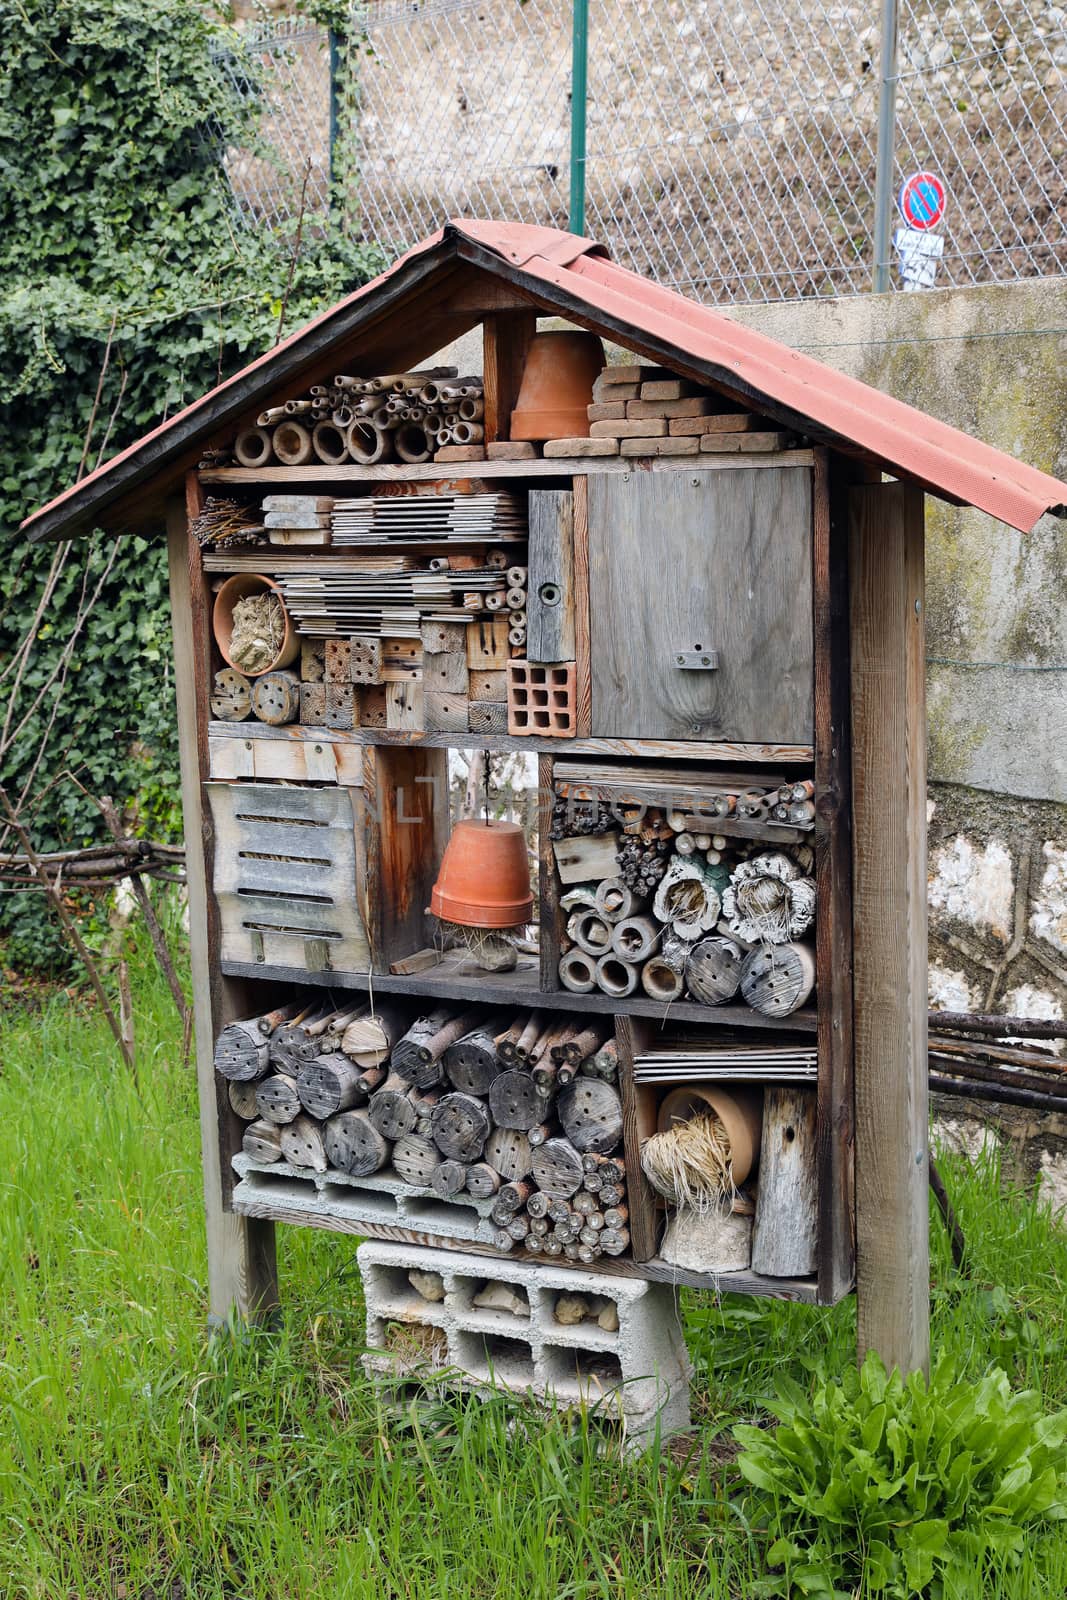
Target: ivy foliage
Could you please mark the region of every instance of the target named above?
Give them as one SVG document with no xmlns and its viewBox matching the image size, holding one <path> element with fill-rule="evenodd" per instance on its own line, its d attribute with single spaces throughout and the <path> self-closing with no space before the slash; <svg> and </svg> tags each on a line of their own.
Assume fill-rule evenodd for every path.
<svg viewBox="0 0 1067 1600">
<path fill-rule="evenodd" d="M 65 562 L 21 674 L 15 657 L 38 603 L 55 551 L 27 545 L 17 527 L 30 511 L 274 343 L 284 303 L 286 333 L 379 270 L 382 261 L 320 217 L 304 217 L 300 239 L 246 226 L 234 211 L 223 154 L 236 146 L 270 160 L 256 133 L 265 89 L 247 74 L 237 94 L 215 65 L 211 50 L 228 42 L 219 24 L 191 0 L 0 0 L 5 49 L 0 60 L 0 419 L 5 445 L 0 475 L 0 725 L 8 711 L 19 735 L 0 765 L 0 778 L 13 797 L 29 786 L 33 837 L 41 850 L 75 846 L 99 837 L 101 824 L 90 801 L 61 773 L 71 768 L 91 793 L 109 792 L 133 811 L 143 831 L 175 834 L 180 826 L 164 550 L 153 533 L 79 541 Z M 53 953 L 35 897 L 22 896 L 3 913 L 11 958 L 39 964 Z M 48 686 L 68 641 L 83 587 L 101 583 L 99 599 L 73 650 L 68 673 Z"/>
</svg>

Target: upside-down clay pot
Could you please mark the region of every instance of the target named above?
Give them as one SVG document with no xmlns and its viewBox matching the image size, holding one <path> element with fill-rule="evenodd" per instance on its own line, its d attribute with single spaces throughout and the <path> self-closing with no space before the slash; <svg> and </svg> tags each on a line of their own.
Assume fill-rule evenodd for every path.
<svg viewBox="0 0 1067 1600">
<path fill-rule="evenodd" d="M 519 823 L 469 819 L 456 822 L 451 834 L 431 896 L 431 910 L 438 918 L 464 926 L 493 929 L 519 926 L 531 920 L 533 909 L 526 841 Z"/>
<path fill-rule="evenodd" d="M 525 363 L 516 405 L 511 417 L 510 436 L 512 440 L 543 441 L 556 438 L 586 437 L 590 434 L 587 409 L 591 402 L 594 382 L 606 363 L 600 338 L 587 331 L 547 331 L 535 334 L 531 341 Z"/>
<path fill-rule="evenodd" d="M 758 1162 L 762 1130 L 762 1090 L 755 1088 L 708 1086 L 678 1088 L 668 1093 L 659 1107 L 657 1126 L 660 1133 L 702 1112 L 713 1111 L 722 1123 L 730 1140 L 732 1177 L 735 1186 L 743 1184 Z"/>
<path fill-rule="evenodd" d="M 267 672 L 290 665 L 299 654 L 300 641 L 287 611 L 278 585 L 271 578 L 251 573 L 237 573 L 226 579 L 216 595 L 212 616 L 212 627 L 219 650 L 227 664 L 247 677 L 258 677 Z M 285 620 L 285 631 L 281 647 L 273 661 L 256 672 L 251 672 L 232 661 L 229 651 L 232 636 L 234 607 L 239 600 L 253 594 L 268 590 L 273 592 L 281 603 Z"/>
</svg>

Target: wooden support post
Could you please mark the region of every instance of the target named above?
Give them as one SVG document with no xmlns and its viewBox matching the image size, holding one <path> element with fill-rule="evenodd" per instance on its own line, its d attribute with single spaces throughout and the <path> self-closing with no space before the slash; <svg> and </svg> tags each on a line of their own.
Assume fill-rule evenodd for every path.
<svg viewBox="0 0 1067 1600">
<path fill-rule="evenodd" d="M 929 1368 L 925 672 L 923 494 L 911 485 L 892 483 L 855 486 L 850 492 L 850 589 L 853 791 L 853 904 L 855 1055 L 858 1357 L 877 1349 L 887 1366 L 906 1372 Z"/>
<path fill-rule="evenodd" d="M 267 1316 L 278 1303 L 274 1224 L 235 1215 L 226 1208 L 230 1175 L 223 1170 L 224 1148 L 240 1149 L 243 1128 L 219 1089 L 226 1087 L 213 1071 L 214 1036 L 239 1014 L 239 986 L 220 980 L 217 958 L 217 918 L 208 892 L 212 842 L 210 818 L 204 815 L 201 784 L 207 775 L 207 699 L 209 692 L 209 642 L 206 636 L 211 609 L 204 589 L 199 549 L 189 536 L 186 505 L 179 498 L 168 503 L 167 520 L 171 605 L 174 622 L 174 664 L 186 855 L 197 1072 L 207 1230 L 210 1318 L 220 1325 L 234 1312 L 243 1317 Z"/>
<path fill-rule="evenodd" d="M 532 310 L 486 315 L 483 325 L 484 433 L 486 443 L 510 438 L 510 417 L 515 405 L 529 344 L 536 330 L 536 315 Z"/>
</svg>

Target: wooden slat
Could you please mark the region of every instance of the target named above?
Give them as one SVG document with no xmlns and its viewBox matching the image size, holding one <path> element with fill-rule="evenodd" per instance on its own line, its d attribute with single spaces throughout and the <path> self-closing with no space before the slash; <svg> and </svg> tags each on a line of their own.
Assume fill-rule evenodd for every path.
<svg viewBox="0 0 1067 1600">
<path fill-rule="evenodd" d="M 591 679 L 590 608 L 588 518 L 588 482 L 584 476 L 575 476 L 573 483 L 573 553 L 575 636 L 576 688 L 575 730 L 578 738 L 588 738 L 591 732 L 591 706 L 592 702 Z"/>
<path fill-rule="evenodd" d="M 516 403 L 529 344 L 536 330 L 536 311 L 530 309 L 489 315 L 483 320 L 484 425 L 486 443 L 509 438 L 511 413 Z M 475 469 L 481 474 L 481 464 Z"/>
<path fill-rule="evenodd" d="M 816 816 L 814 835 L 817 891 L 816 941 L 819 1059 L 817 1102 L 818 1223 L 818 1275 L 822 1302 L 831 1304 L 851 1289 L 855 1272 L 854 1129 L 851 854 L 847 483 L 842 462 L 836 462 L 837 479 L 833 483 L 826 451 L 816 450 L 813 507 L 815 672 Z"/>
<path fill-rule="evenodd" d="M 811 475 L 792 471 L 752 471 L 715 481 L 699 475 L 592 477 L 588 483 L 592 665 L 592 727 L 597 735 L 810 742 L 812 724 Z M 695 671 L 679 665 L 679 653 L 715 652 L 719 665 Z"/>
<path fill-rule="evenodd" d="M 615 1034 L 618 1052 L 618 1087 L 622 1106 L 631 1246 L 635 1261 L 646 1262 L 656 1254 L 660 1220 L 656 1204 L 656 1196 L 640 1164 L 641 1144 L 656 1131 L 655 1093 L 636 1084 L 634 1074 L 634 1057 L 647 1047 L 652 1037 L 652 1029 L 643 1019 L 618 1014 L 615 1023 Z"/>
<path fill-rule="evenodd" d="M 196 1056 L 208 1252 L 210 1315 L 222 1323 L 234 1309 L 242 1316 L 265 1314 L 278 1302 L 273 1225 L 236 1216 L 227 1210 L 233 1175 L 229 1159 L 240 1146 L 242 1125 L 236 1117 L 214 1071 L 214 1043 L 217 1031 L 241 1014 L 245 983 L 224 981 L 218 968 L 218 918 L 208 892 L 214 836 L 203 815 L 201 782 L 207 771 L 208 678 L 210 642 L 207 635 L 208 599 L 197 547 L 189 537 L 186 503 L 176 497 L 166 507 L 171 607 L 175 621 L 173 650 L 183 813 L 187 848 L 186 867 Z M 191 512 L 196 514 L 196 485 L 191 485 Z"/>
<path fill-rule="evenodd" d="M 355 746 L 469 748 L 475 746 L 494 751 L 522 751 L 534 753 L 543 747 L 559 755 L 585 754 L 627 758 L 716 761 L 750 764 L 810 764 L 814 754 L 812 744 L 748 744 L 732 742 L 605 738 L 552 739 L 550 747 L 535 738 L 500 735 L 465 735 L 454 733 L 413 733 L 364 728 L 345 731 L 293 724 L 279 728 L 256 724 L 256 739 L 286 739 L 333 743 L 336 748 Z M 248 739 L 248 724 L 213 722 L 209 727 L 212 739 Z"/>
<path fill-rule="evenodd" d="M 567 662 L 575 659 L 575 599 L 573 533 L 574 501 L 571 491 L 535 490 L 529 494 L 528 532 L 527 658 L 534 663 Z M 547 603 L 541 598 L 549 585 L 554 593 L 553 603 Z"/>
<path fill-rule="evenodd" d="M 890 483 L 855 486 L 850 492 L 850 542 L 849 555 L 852 716 L 857 1285 L 859 1359 L 871 1348 L 904 1372 L 929 1368 L 929 1334 L 925 685 L 924 646 L 923 493 L 910 485 Z"/>
<path fill-rule="evenodd" d="M 555 990 L 559 988 L 558 968 L 561 951 L 562 916 L 559 903 L 560 885 L 555 864 L 555 855 L 550 837 L 553 801 L 552 756 L 542 753 L 538 759 L 538 835 L 540 959 L 540 981 L 542 989 Z"/>
<path fill-rule="evenodd" d="M 652 459 L 648 461 L 618 458 L 541 458 L 519 461 L 487 461 L 474 463 L 430 462 L 418 465 L 391 463 L 368 467 L 358 465 L 248 468 L 211 468 L 200 473 L 200 481 L 206 486 L 238 487 L 242 485 L 275 486 L 287 483 L 300 486 L 405 481 L 412 482 L 477 478 L 505 478 L 522 480 L 537 477 L 566 479 L 575 476 L 595 477 L 625 473 L 637 478 L 645 474 L 659 475 L 730 472 L 741 469 L 812 468 L 813 456 L 811 450 L 790 450 L 778 453 Z"/>
<path fill-rule="evenodd" d="M 225 973 L 251 978 L 272 977 L 276 982 L 323 983 L 339 989 L 365 990 L 373 984 L 375 991 L 520 1008 L 537 1007 L 602 1015 L 620 1014 L 646 1017 L 660 1021 L 699 1023 L 709 1027 L 740 1028 L 815 1034 L 818 1022 L 814 1006 L 806 1006 L 784 1018 L 771 1018 L 742 1004 L 710 1007 L 691 1002 L 659 1003 L 643 995 L 620 1000 L 597 992 L 577 996 L 566 991 L 541 990 L 535 963 L 509 974 L 464 974 L 458 971 L 460 960 L 446 956 L 440 967 L 421 970 L 415 977 L 377 971 L 371 980 L 366 974 L 343 972 L 321 975 L 307 974 L 295 967 L 272 965 L 268 972 L 262 965 L 224 961 Z"/>
</svg>

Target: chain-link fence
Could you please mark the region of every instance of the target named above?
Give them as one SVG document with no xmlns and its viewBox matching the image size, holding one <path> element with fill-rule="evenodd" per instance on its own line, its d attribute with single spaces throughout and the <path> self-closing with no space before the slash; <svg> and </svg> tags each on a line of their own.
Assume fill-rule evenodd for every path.
<svg viewBox="0 0 1067 1600">
<path fill-rule="evenodd" d="M 754 0 L 589 0 L 585 230 L 610 246 L 616 259 L 698 298 L 719 302 L 861 292 L 872 286 L 879 105 L 895 102 L 893 192 L 910 171 L 927 167 L 942 176 L 950 193 L 940 283 L 962 284 L 1067 271 L 1067 203 L 1062 176 L 1067 116 L 1067 11 L 1035 0 L 882 1 L 899 7 L 897 62 L 881 60 L 879 8 L 807 0 L 788 8 Z M 266 99 L 264 135 L 277 160 L 235 153 L 230 166 L 242 209 L 273 224 L 291 215 L 309 155 L 315 180 L 309 203 L 324 204 L 329 186 L 331 82 L 335 96 L 334 197 L 348 227 L 393 252 L 406 247 L 450 215 L 495 216 L 567 227 L 570 191 L 572 0 L 371 0 L 353 6 L 331 77 L 326 33 L 290 24 L 261 25 L 247 34 L 246 57 L 231 53 L 226 70 Z"/>
</svg>

